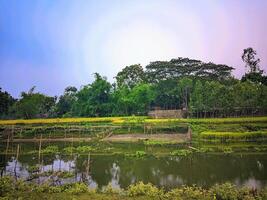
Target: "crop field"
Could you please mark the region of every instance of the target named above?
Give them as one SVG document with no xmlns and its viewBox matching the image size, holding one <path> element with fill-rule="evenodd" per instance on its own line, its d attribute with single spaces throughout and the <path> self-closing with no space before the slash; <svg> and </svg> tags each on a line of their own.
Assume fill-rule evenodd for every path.
<svg viewBox="0 0 267 200">
<path fill-rule="evenodd" d="M 262 122 L 267 123 L 267 117 L 249 117 L 227 118 L 203 118 L 199 119 L 195 118 L 185 119 L 184 118 L 178 119 L 154 119 L 144 116 L 135 116 L 131 117 L 103 117 L 81 118 L 60 118 L 38 119 L 28 119 L 6 120 L 0 120 L 0 125 L 4 125 L 27 124 L 48 124 L 71 123 L 112 123 L 116 124 L 127 123 L 167 123 L 165 122 L 171 123 L 169 122 L 178 123 L 203 123 L 207 124 L 211 123 L 215 124 L 222 123 L 247 123 Z"/>
</svg>

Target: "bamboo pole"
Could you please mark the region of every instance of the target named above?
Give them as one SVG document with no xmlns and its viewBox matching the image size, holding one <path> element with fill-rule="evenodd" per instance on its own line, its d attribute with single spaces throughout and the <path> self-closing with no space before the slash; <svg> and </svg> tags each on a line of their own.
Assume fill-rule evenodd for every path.
<svg viewBox="0 0 267 200">
<path fill-rule="evenodd" d="M 39 143 L 39 147 L 38 158 L 39 165 L 40 163 L 41 154 L 42 142 L 42 133 L 41 135 Z"/>
<path fill-rule="evenodd" d="M 17 172 L 16 174 L 17 165 L 19 154 L 20 145 L 18 143 L 17 148 L 16 155 L 16 159 L 14 169 L 15 178 L 17 181 Z"/>
</svg>

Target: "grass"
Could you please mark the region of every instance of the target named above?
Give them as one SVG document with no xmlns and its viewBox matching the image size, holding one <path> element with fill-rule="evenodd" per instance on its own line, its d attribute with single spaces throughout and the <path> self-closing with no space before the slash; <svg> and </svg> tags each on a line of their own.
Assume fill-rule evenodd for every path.
<svg viewBox="0 0 267 200">
<path fill-rule="evenodd" d="M 234 140 L 235 141 L 241 140 L 242 141 L 249 141 L 267 139 L 267 130 L 260 130 L 260 131 L 242 132 L 212 132 L 208 131 L 204 132 L 201 133 L 200 136 L 202 139 L 211 140 L 230 141 Z"/>
</svg>

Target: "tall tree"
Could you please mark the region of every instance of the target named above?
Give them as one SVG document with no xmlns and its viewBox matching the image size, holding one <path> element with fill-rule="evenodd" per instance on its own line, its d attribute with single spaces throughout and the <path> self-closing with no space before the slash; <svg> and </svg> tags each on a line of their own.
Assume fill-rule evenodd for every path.
<svg viewBox="0 0 267 200">
<path fill-rule="evenodd" d="M 249 68 L 249 72 L 259 72 L 261 71 L 259 67 L 260 59 L 256 57 L 257 53 L 256 52 L 253 48 L 249 47 L 250 48 L 247 48 L 243 50 L 242 59 L 245 63 L 247 68 Z"/>
<path fill-rule="evenodd" d="M 112 87 L 105 77 L 103 77 L 97 73 L 95 73 L 95 79 L 93 83 L 85 86 L 78 92 L 77 93 L 77 100 L 74 105 L 73 110 L 74 114 L 80 116 L 106 116 L 111 115 L 111 111 L 112 107 L 111 102 L 111 91 Z"/>
<path fill-rule="evenodd" d="M 9 108 L 15 103 L 15 99 L 6 91 L 2 91 L 2 89 L 0 86 L 0 117 L 2 117 L 8 115 Z"/>
<path fill-rule="evenodd" d="M 135 86 L 143 82 L 145 77 L 144 76 L 144 72 L 142 67 L 140 64 L 136 64 L 134 65 L 126 66 L 126 67 L 121 70 L 123 71 L 121 71 L 117 74 L 115 78 L 116 78 L 117 85 L 119 88 L 125 86 L 131 89 Z"/>
<path fill-rule="evenodd" d="M 217 64 L 211 63 L 205 63 L 201 61 L 187 58 L 183 58 L 179 57 L 179 58 L 168 61 L 160 61 L 152 62 L 146 66 L 146 77 L 149 82 L 156 83 L 162 80 L 173 79 L 177 79 L 183 77 L 189 77 L 206 79 L 213 80 L 223 80 L 227 79 L 231 76 L 231 72 L 233 68 L 226 65 Z"/>
<path fill-rule="evenodd" d="M 32 118 L 49 117 L 50 112 L 53 107 L 54 106 L 56 101 L 56 97 L 51 97 L 37 92 L 36 94 L 34 91 L 35 87 L 34 87 L 29 90 L 29 92 L 23 92 L 21 93 L 21 97 L 14 105 L 13 109 L 17 117 L 29 119 Z"/>
<path fill-rule="evenodd" d="M 245 67 L 250 69 L 249 70 L 248 73 L 244 73 L 246 74 L 242 77 L 241 81 L 250 81 L 256 83 L 260 83 L 266 85 L 267 85 L 267 76 L 263 74 L 264 71 L 260 69 L 260 64 L 259 66 L 260 60 L 260 59 L 256 57 L 257 55 L 256 51 L 252 48 L 250 47 L 243 50 L 242 59 L 245 63 Z"/>
<path fill-rule="evenodd" d="M 65 88 L 64 94 L 59 97 L 59 100 L 57 104 L 56 105 L 56 111 L 58 116 L 60 116 L 68 114 L 70 115 L 71 110 L 77 98 L 76 99 L 77 88 L 72 86 L 68 86 L 70 87 Z"/>
</svg>

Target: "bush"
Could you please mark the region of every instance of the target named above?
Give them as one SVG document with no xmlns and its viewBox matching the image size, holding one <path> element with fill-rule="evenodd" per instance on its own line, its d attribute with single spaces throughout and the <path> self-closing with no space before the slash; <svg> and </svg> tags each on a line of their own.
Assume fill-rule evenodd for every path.
<svg viewBox="0 0 267 200">
<path fill-rule="evenodd" d="M 102 192 L 106 194 L 118 194 L 122 192 L 122 190 L 118 188 L 117 189 L 111 186 L 113 185 L 110 183 L 108 185 L 102 188 Z"/>
<path fill-rule="evenodd" d="M 74 183 L 71 187 L 65 190 L 65 192 L 73 194 L 78 194 L 88 192 L 89 190 L 87 185 L 83 183 Z"/>
<path fill-rule="evenodd" d="M 212 187 L 211 187 L 210 191 L 215 195 L 216 199 L 217 200 L 238 200 L 238 196 L 239 196 L 238 190 L 235 185 L 234 185 L 230 183 L 226 183 L 219 185 L 217 184 Z"/>
<path fill-rule="evenodd" d="M 11 177 L 4 177 L 0 179 L 0 196 L 4 196 L 5 195 L 8 193 L 10 193 L 14 190 L 13 181 Z"/>
<path fill-rule="evenodd" d="M 163 191 L 152 185 L 151 183 L 145 184 L 143 182 L 139 182 L 133 185 L 130 185 L 128 188 L 127 193 L 130 197 L 141 196 L 145 196 L 152 197 L 161 196 L 163 195 Z"/>
<path fill-rule="evenodd" d="M 166 199 L 175 200 L 179 199 L 180 200 L 213 200 L 214 198 L 214 196 L 209 192 L 201 188 L 195 186 L 191 187 L 183 186 L 184 187 L 174 189 L 166 193 Z"/>
</svg>

